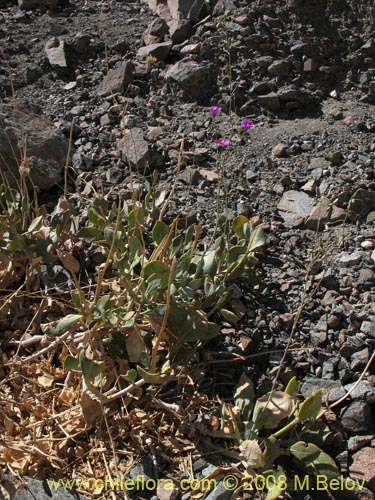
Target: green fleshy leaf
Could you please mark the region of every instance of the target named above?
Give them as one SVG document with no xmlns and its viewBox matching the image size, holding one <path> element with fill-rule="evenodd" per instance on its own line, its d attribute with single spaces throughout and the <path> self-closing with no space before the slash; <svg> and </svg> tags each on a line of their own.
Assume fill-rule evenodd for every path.
<svg viewBox="0 0 375 500">
<path fill-rule="evenodd" d="M 299 382 L 295 376 L 289 381 L 289 382 L 285 390 L 285 393 L 289 394 L 290 396 L 295 397 L 298 395 L 301 386 L 301 382 Z"/>
<path fill-rule="evenodd" d="M 298 412 L 298 417 L 302 420 L 306 419 L 310 419 L 315 420 L 321 408 L 322 404 L 322 389 L 318 389 L 314 394 L 307 398 L 301 405 Z"/>
<path fill-rule="evenodd" d="M 169 233 L 169 226 L 163 222 L 159 220 L 157 220 L 152 230 L 152 237 L 154 241 L 157 245 L 161 245 L 160 244 L 163 240 Z"/>
<path fill-rule="evenodd" d="M 66 316 L 60 320 L 58 322 L 54 327 L 50 326 L 47 326 L 46 330 L 44 332 L 45 334 L 50 335 L 56 336 L 66 332 L 68 330 L 82 319 L 82 315 L 80 314 L 71 314 Z"/>
<path fill-rule="evenodd" d="M 291 453 L 299 460 L 305 464 L 309 464 L 315 461 L 318 457 L 321 451 L 315 444 L 309 443 L 303 441 L 299 441 L 295 443 L 290 447 Z"/>
<path fill-rule="evenodd" d="M 64 361 L 64 368 L 68 370 L 73 370 L 78 369 L 79 365 L 79 360 L 76 358 L 68 354 Z"/>
</svg>

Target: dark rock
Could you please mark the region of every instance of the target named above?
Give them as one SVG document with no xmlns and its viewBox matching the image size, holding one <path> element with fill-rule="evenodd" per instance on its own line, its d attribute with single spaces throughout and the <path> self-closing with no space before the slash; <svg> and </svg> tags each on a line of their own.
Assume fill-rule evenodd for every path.
<svg viewBox="0 0 375 500">
<path fill-rule="evenodd" d="M 145 46 L 140 48 L 137 53 L 137 58 L 143 60 L 150 56 L 154 58 L 159 61 L 164 61 L 167 57 L 169 53 L 172 46 L 172 42 L 164 42 L 162 43 L 156 43 Z"/>
<path fill-rule="evenodd" d="M 273 112 L 276 112 L 280 110 L 280 103 L 278 95 L 274 92 L 270 92 L 270 93 L 265 95 L 261 95 L 257 97 L 257 101 L 261 107 Z"/>
<path fill-rule="evenodd" d="M 274 76 L 287 76 L 289 73 L 291 69 L 291 65 L 289 61 L 283 60 L 279 60 L 281 61 L 276 61 L 271 64 L 268 68 L 268 72 Z"/>
<path fill-rule="evenodd" d="M 366 380 L 362 380 L 357 384 L 355 388 L 350 394 L 351 399 L 355 400 L 364 401 L 370 404 L 375 404 L 375 387 Z M 356 383 L 352 383 L 345 386 L 345 390 L 349 392 Z"/>
<path fill-rule="evenodd" d="M 208 64 L 202 64 L 192 61 L 181 60 L 168 69 L 165 75 L 165 80 L 168 82 L 174 83 L 184 91 L 185 96 L 189 96 L 200 100 L 214 93 L 215 89 L 213 85 L 215 79 L 215 75 L 212 67 Z"/>
<path fill-rule="evenodd" d="M 128 86 L 133 80 L 134 69 L 134 65 L 129 61 L 121 62 L 118 67 L 114 69 L 109 71 L 100 85 L 97 92 L 99 96 L 107 96 L 125 91 Z"/>
<path fill-rule="evenodd" d="M 68 153 L 68 141 L 61 132 L 57 130 L 53 123 L 35 111 L 28 103 L 19 103 L 15 109 L 12 105 L 0 105 L 0 171 L 5 177 L 11 186 L 16 187 L 21 176 L 29 174 L 35 186 L 42 190 L 48 189 L 61 181 L 63 171 Z M 25 157 L 27 162 L 22 162 Z"/>
<path fill-rule="evenodd" d="M 192 26 L 190 22 L 186 20 L 173 20 L 169 22 L 168 21 L 169 33 L 170 38 L 174 44 L 180 44 L 187 40 L 191 35 L 193 31 Z"/>
<path fill-rule="evenodd" d="M 362 432 L 370 432 L 373 428 L 373 423 L 371 414 L 371 410 L 368 404 L 364 402 L 359 401 L 355 401 L 342 411 L 340 417 L 341 423 L 345 430 L 354 434 Z"/>
<path fill-rule="evenodd" d="M 143 34 L 143 38 L 145 45 L 155 44 L 163 41 L 165 35 L 168 34 L 169 29 L 166 21 L 159 17 L 153 21 L 148 27 Z"/>
<path fill-rule="evenodd" d="M 351 364 L 351 368 L 354 370 L 360 371 L 365 367 L 369 360 L 370 354 L 369 350 L 370 349 L 366 348 L 353 354 L 351 358 L 352 360 Z"/>
<path fill-rule="evenodd" d="M 60 0 L 18 0 L 18 4 L 21 10 L 31 10 L 42 7 L 53 8 L 57 6 L 59 4 Z"/>
<path fill-rule="evenodd" d="M 370 212 L 375 209 L 375 191 L 370 191 L 363 189 L 358 189 L 354 194 L 349 204 L 348 211 L 349 209 L 349 214 L 355 218 L 358 217 L 364 217 Z"/>
<path fill-rule="evenodd" d="M 314 231 L 321 230 L 328 221 L 330 221 L 331 210 L 331 206 L 328 199 L 321 199 L 319 203 L 315 206 L 305 223 L 306 228 Z"/>
</svg>

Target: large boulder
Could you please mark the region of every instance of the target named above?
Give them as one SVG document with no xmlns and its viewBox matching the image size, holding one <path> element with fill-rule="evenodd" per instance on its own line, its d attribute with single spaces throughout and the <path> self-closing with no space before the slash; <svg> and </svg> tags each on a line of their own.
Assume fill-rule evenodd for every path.
<svg viewBox="0 0 375 500">
<path fill-rule="evenodd" d="M 27 103 L 16 104 L 0 104 L 0 169 L 1 183 L 3 180 L 12 187 L 18 187 L 20 179 L 20 172 L 27 179 L 29 175 L 33 183 L 39 190 L 45 190 L 61 182 L 63 172 L 69 149 L 69 142 L 61 132 L 56 128 L 52 122 L 40 114 L 38 108 Z"/>
</svg>

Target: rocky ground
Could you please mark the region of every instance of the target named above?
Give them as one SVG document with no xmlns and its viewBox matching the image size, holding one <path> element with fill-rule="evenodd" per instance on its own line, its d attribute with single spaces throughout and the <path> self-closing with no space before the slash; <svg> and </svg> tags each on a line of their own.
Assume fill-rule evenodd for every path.
<svg viewBox="0 0 375 500">
<path fill-rule="evenodd" d="M 372 0 L 273 0 L 219 0 L 215 2 L 196 1 L 190 10 L 187 1 L 147 2 L 78 0 L 72 3 L 44 0 L 21 0 L 17 3 L 0 0 L 0 93 L 4 97 L 0 109 L 0 165 L 6 178 L 15 180 L 6 168 L 11 157 L 3 130 L 22 124 L 30 140 L 31 173 L 44 201 L 52 206 L 60 189 L 70 133 L 73 144 L 69 189 L 73 201 L 75 185 L 92 197 L 95 192 L 108 193 L 113 200 L 128 198 L 131 188 L 129 165 L 137 172 L 140 186 L 152 170 L 157 170 L 159 186 L 168 188 L 178 174 L 176 193 L 165 221 L 172 220 L 176 215 L 200 222 L 209 236 L 214 230 L 218 202 L 230 219 L 242 213 L 266 231 L 268 244 L 261 261 L 262 283 L 241 297 L 244 313 L 239 329 L 224 325 L 217 348 L 238 354 L 273 351 L 248 367 L 260 392 L 270 389 L 297 312 L 304 300 L 304 308 L 289 347 L 297 349 L 289 353 L 280 376 L 285 384 L 294 373 L 303 381 L 302 392 L 305 396 L 322 386 L 330 404 L 340 399 L 365 370 L 375 346 L 375 140 L 375 7 Z M 375 498 L 375 373 L 373 364 L 348 400 L 329 416 L 338 436 L 332 453 L 344 474 L 367 479 L 366 490 L 355 498 Z M 240 123 L 243 118 L 251 119 L 256 127 L 246 131 Z M 222 112 L 213 118 L 209 112 L 212 105 L 221 106 Z M 230 144 L 223 149 L 214 141 L 228 137 Z M 126 148 L 122 139 L 125 130 L 133 146 Z M 178 171 L 178 157 L 183 140 L 183 163 Z M 12 94 L 22 111 L 12 112 Z M 40 158 L 45 169 L 40 173 Z"/>
</svg>

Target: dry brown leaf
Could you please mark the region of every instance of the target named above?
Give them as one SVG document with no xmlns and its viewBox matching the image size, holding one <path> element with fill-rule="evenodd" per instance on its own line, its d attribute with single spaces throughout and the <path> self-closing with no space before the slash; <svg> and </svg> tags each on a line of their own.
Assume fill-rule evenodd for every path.
<svg viewBox="0 0 375 500">
<path fill-rule="evenodd" d="M 21 476 L 26 474 L 29 465 L 32 461 L 32 457 L 27 453 L 23 451 L 5 447 L 3 451 L 4 458 L 6 462 L 14 471 L 19 473 Z"/>
<path fill-rule="evenodd" d="M 101 419 L 103 415 L 102 406 L 99 401 L 92 396 L 87 389 L 82 391 L 81 400 L 80 402 L 83 416 L 87 425 L 92 426 L 96 423 Z"/>
<path fill-rule="evenodd" d="M 241 443 L 239 448 L 242 456 L 244 457 L 247 466 L 253 468 L 260 468 L 264 466 L 265 461 L 264 456 L 260 447 L 256 440 L 246 440 Z"/>
<path fill-rule="evenodd" d="M 78 261 L 68 252 L 64 251 L 58 251 L 57 253 L 60 260 L 65 268 L 69 271 L 73 271 L 74 273 L 78 273 L 80 269 L 80 265 Z"/>
<path fill-rule="evenodd" d="M 13 436 L 14 434 L 15 427 L 15 423 L 13 419 L 10 418 L 6 415 L 4 415 L 4 419 L 3 422 L 6 433 L 10 436 Z"/>
<path fill-rule="evenodd" d="M 43 387 L 47 389 L 51 388 L 54 382 L 54 378 L 49 374 L 45 373 L 37 377 L 37 379 L 38 383 Z"/>
</svg>

